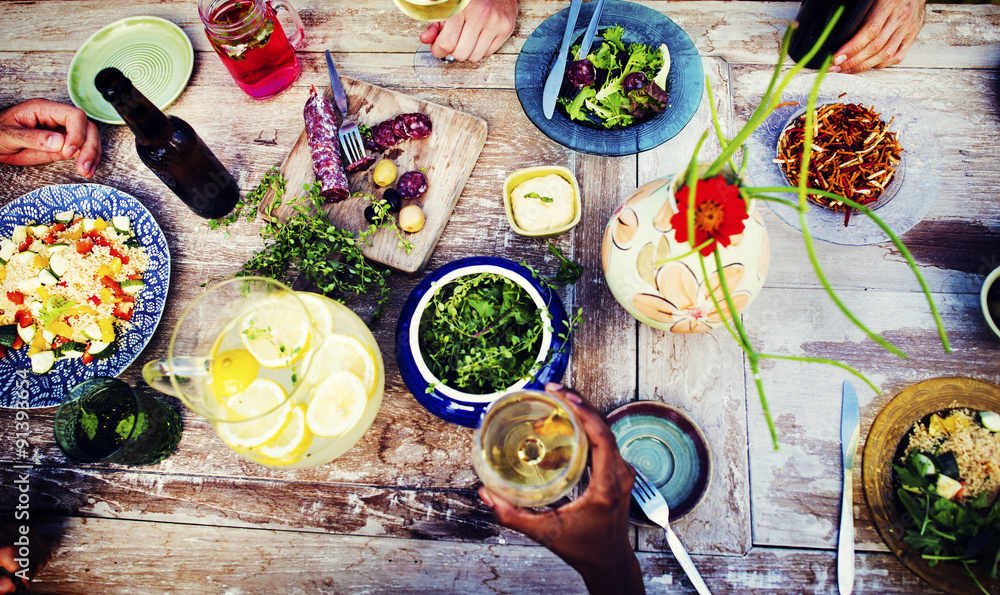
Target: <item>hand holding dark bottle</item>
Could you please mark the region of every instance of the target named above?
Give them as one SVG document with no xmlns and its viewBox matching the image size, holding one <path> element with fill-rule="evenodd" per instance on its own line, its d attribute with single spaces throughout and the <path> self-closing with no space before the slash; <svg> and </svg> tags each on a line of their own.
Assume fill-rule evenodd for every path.
<svg viewBox="0 0 1000 595">
<path fill-rule="evenodd" d="M 205 218 L 217 218 L 225 216 L 235 207 L 240 197 L 239 187 L 231 175 L 197 134 L 185 121 L 175 116 L 167 116 L 132 85 L 131 81 L 115 68 L 106 68 L 96 75 L 95 85 L 104 97 L 116 110 L 135 135 L 137 152 L 142 162 L 196 214 Z"/>
</svg>

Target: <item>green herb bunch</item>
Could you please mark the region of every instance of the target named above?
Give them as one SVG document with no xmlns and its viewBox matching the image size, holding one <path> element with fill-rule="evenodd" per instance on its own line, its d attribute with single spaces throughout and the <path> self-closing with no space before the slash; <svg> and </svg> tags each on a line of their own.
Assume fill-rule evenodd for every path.
<svg viewBox="0 0 1000 595">
<path fill-rule="evenodd" d="M 421 319 L 419 329 L 419 341 L 424 359 L 432 373 L 448 386 L 472 394 L 486 394 L 503 390 L 522 379 L 531 377 L 541 365 L 536 360 L 540 349 L 544 329 L 550 322 L 522 287 L 509 278 L 493 273 L 480 273 L 459 278 L 445 285 L 431 298 Z"/>
<path fill-rule="evenodd" d="M 911 453 L 904 466 L 893 464 L 900 486 L 897 490 L 898 497 L 916 524 L 916 528 L 908 529 L 904 539 L 908 545 L 920 552 L 931 568 L 941 561 L 956 561 L 962 564 L 967 575 L 971 577 L 983 593 L 988 593 L 971 571 L 968 565 L 977 563 L 984 567 L 991 578 L 996 578 L 1000 564 L 1000 497 L 990 505 L 988 492 L 983 492 L 966 507 L 939 495 L 933 482 L 937 475 L 925 475 L 919 467 L 918 459 Z"/>
<path fill-rule="evenodd" d="M 326 295 L 375 293 L 377 304 L 372 320 L 379 318 L 389 301 L 388 269 L 377 268 L 364 257 L 363 250 L 380 227 L 395 226 L 391 216 L 382 216 L 360 232 L 349 231 L 333 225 L 322 208 L 324 200 L 319 194 L 319 183 L 307 184 L 303 188 L 309 195 L 288 202 L 294 207 L 294 215 L 283 223 L 276 220 L 272 212 L 283 203 L 286 181 L 281 174 L 272 169 L 263 178 L 260 184 L 230 216 L 214 225 L 213 229 L 227 226 L 242 216 L 251 221 L 260 202 L 270 189 L 276 196 L 266 210 L 267 217 L 260 231 L 266 245 L 242 265 L 236 276 L 263 276 L 290 284 L 300 275 Z M 407 249 L 408 243 L 400 245 Z"/>
</svg>

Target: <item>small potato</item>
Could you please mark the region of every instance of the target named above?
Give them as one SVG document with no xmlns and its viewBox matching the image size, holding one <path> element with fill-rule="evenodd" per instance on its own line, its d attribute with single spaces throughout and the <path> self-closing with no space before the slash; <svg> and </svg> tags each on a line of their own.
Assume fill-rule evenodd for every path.
<svg viewBox="0 0 1000 595">
<path fill-rule="evenodd" d="M 414 233 L 421 230 L 425 222 L 425 215 L 421 208 L 417 205 L 410 205 L 404 207 L 399 211 L 398 221 L 400 228 L 404 231 L 410 233 Z"/>
</svg>

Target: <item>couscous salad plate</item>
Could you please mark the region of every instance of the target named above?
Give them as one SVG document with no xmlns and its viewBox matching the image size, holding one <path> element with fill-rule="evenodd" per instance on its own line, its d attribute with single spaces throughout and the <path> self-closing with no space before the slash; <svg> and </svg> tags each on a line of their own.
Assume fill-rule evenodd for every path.
<svg viewBox="0 0 1000 595">
<path fill-rule="evenodd" d="M 117 376 L 133 362 L 150 340 L 161 318 L 169 288 L 170 260 L 166 238 L 151 214 L 137 199 L 114 188 L 97 184 L 51 185 L 29 193 L 0 208 L 0 371 L 0 407 L 34 408 L 58 405 L 67 391 L 81 381 L 98 376 Z"/>
</svg>

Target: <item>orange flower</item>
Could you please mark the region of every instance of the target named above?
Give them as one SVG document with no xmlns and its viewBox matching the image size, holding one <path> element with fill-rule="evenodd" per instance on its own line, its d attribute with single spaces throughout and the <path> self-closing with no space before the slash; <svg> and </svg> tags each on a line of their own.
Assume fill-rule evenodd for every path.
<svg viewBox="0 0 1000 595">
<path fill-rule="evenodd" d="M 748 218 L 747 205 L 739 195 L 738 186 L 727 184 L 723 175 L 710 179 L 697 181 L 697 191 L 695 197 L 694 214 L 695 246 L 710 242 L 699 251 L 704 256 L 709 256 L 714 250 L 717 243 L 725 247 L 730 245 L 731 237 L 742 233 L 744 229 L 743 220 Z M 689 188 L 685 185 L 676 194 L 678 211 L 670 220 L 678 242 L 688 242 L 688 228 Z"/>
</svg>

